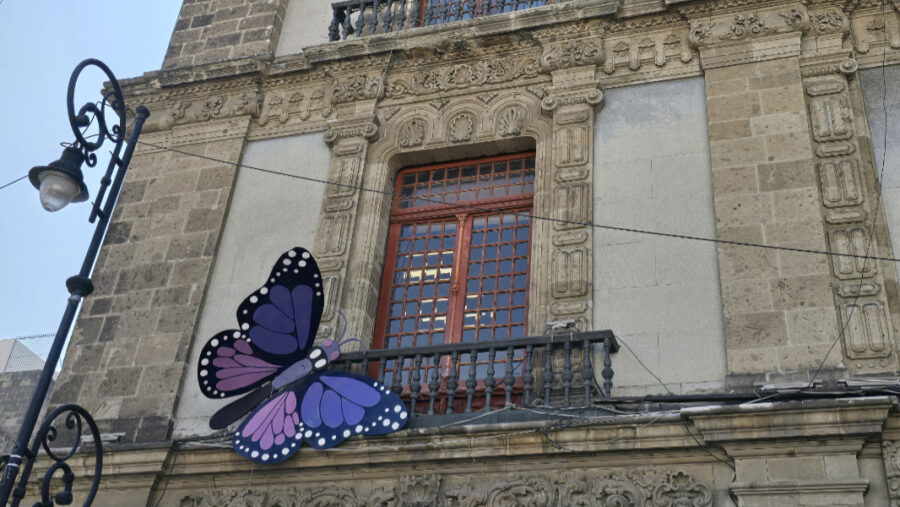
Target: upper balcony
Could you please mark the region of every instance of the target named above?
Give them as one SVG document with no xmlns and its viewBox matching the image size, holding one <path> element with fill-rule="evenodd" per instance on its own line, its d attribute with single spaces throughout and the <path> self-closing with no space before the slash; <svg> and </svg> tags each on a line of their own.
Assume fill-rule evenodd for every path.
<svg viewBox="0 0 900 507">
<path fill-rule="evenodd" d="M 344 40 L 378 34 L 396 32 L 424 26 L 439 25 L 528 9 L 551 4 L 562 3 L 571 0 L 346 0 L 332 3 L 333 16 L 329 29 L 329 41 Z"/>
</svg>

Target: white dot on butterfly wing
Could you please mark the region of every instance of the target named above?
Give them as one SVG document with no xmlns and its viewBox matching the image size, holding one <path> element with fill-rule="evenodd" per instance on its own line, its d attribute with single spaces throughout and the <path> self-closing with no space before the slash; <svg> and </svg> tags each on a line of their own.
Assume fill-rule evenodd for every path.
<svg viewBox="0 0 900 507">
<path fill-rule="evenodd" d="M 320 283 L 315 283 L 315 287 L 317 287 L 317 288 L 321 286 Z"/>
<path fill-rule="evenodd" d="M 296 257 L 297 254 L 295 250 L 291 250 L 288 252 L 288 256 L 292 258 L 295 257 Z"/>
<path fill-rule="evenodd" d="M 322 294 L 321 292 L 317 291 L 316 294 L 316 296 L 321 296 Z"/>
<path fill-rule="evenodd" d="M 254 450 L 251 454 L 251 457 L 254 458 L 258 457 L 259 456 L 259 452 Z"/>
<path fill-rule="evenodd" d="M 267 453 L 262 455 L 262 459 L 263 461 L 267 461 L 269 459 L 270 455 Z"/>
<path fill-rule="evenodd" d="M 231 335 L 235 338 L 239 338 L 241 335 L 242 334 L 238 331 L 236 331 Z"/>
<path fill-rule="evenodd" d="M 308 430 L 307 430 L 304 435 L 306 438 L 310 438 L 312 435 L 312 431 Z"/>
<path fill-rule="evenodd" d="M 206 354 L 207 356 L 211 356 L 211 351 L 207 351 Z"/>
<path fill-rule="evenodd" d="M 378 421 L 380 421 L 384 419 L 384 417 L 383 416 L 379 416 L 378 419 Z"/>
<path fill-rule="evenodd" d="M 296 448 L 296 443 L 291 443 L 291 448 Z"/>
<path fill-rule="evenodd" d="M 363 428 L 363 426 L 361 425 L 357 425 L 355 428 L 355 432 L 358 433 L 362 432 Z"/>
<path fill-rule="evenodd" d="M 286 447 L 282 449 L 282 455 L 286 456 L 290 453 L 289 448 Z"/>
<path fill-rule="evenodd" d="M 351 435 L 351 431 L 349 429 L 345 429 L 343 433 L 343 436 L 346 438 L 350 436 Z"/>
<path fill-rule="evenodd" d="M 227 395 L 223 392 L 218 394 L 220 395 L 219 396 L 222 398 L 223 398 Z"/>
<path fill-rule="evenodd" d="M 295 274 L 299 273 L 299 270 L 298 269 L 294 269 L 293 271 Z"/>
<path fill-rule="evenodd" d="M 316 432 L 315 435 L 316 437 L 320 437 L 321 434 L 318 432 Z"/>
<path fill-rule="evenodd" d="M 319 277 L 319 275 L 318 274 L 314 274 L 314 278 L 318 279 Z"/>
<path fill-rule="evenodd" d="M 294 435 L 295 440 L 299 440 L 303 437 L 302 433 L 299 433 L 299 432 Z"/>
<path fill-rule="evenodd" d="M 305 259 L 309 259 L 310 258 L 310 254 L 307 252 L 303 252 L 302 256 L 304 260 Z"/>
<path fill-rule="evenodd" d="M 254 295 L 249 298 L 250 302 L 255 304 L 256 303 L 258 302 L 258 297 Z"/>
<path fill-rule="evenodd" d="M 402 406 L 398 404 L 399 405 L 395 405 L 394 409 L 394 413 L 395 412 L 399 413 L 402 409 Z"/>
<path fill-rule="evenodd" d="M 265 295 L 268 293 L 268 288 L 264 287 L 259 290 L 260 294 Z"/>
<path fill-rule="evenodd" d="M 201 370 L 200 372 L 200 376 L 202 377 L 206 377 L 208 375 L 208 371 L 206 370 Z"/>
<path fill-rule="evenodd" d="M 244 323 L 241 325 L 241 329 L 246 330 L 248 330 L 250 326 L 246 323 Z"/>
<path fill-rule="evenodd" d="M 399 429 L 399 424 L 398 422 L 394 422 L 391 426 L 392 429 L 395 430 Z"/>
<path fill-rule="evenodd" d="M 302 260 L 297 262 L 300 267 L 306 267 L 307 263 L 306 261 Z"/>
<path fill-rule="evenodd" d="M 210 341 L 210 345 L 214 347 L 218 346 L 219 342 L 219 340 L 217 339 L 213 339 Z"/>
<path fill-rule="evenodd" d="M 277 272 L 279 273 L 276 273 L 276 277 L 280 277 L 282 273 L 281 272 Z"/>
<path fill-rule="evenodd" d="M 286 264 L 286 266 L 291 264 L 291 261 L 289 259 L 285 259 L 282 261 L 285 266 Z"/>
<path fill-rule="evenodd" d="M 386 427 L 390 425 L 391 423 L 392 422 L 388 419 L 384 419 L 383 423 L 381 424 Z"/>
<path fill-rule="evenodd" d="M 209 359 L 207 358 L 203 358 L 201 361 L 201 365 L 205 366 L 209 364 Z"/>
<path fill-rule="evenodd" d="M 331 439 L 334 440 L 336 440 L 336 435 L 332 435 Z"/>
<path fill-rule="evenodd" d="M 401 419 L 406 419 L 407 417 L 407 411 L 406 413 L 405 411 L 400 414 Z"/>
<path fill-rule="evenodd" d="M 275 278 L 273 277 L 274 278 L 270 278 L 270 282 L 274 282 L 273 283 L 275 282 Z M 263 294 L 265 294 L 264 292 Z"/>
<path fill-rule="evenodd" d="M 318 441 L 317 440 L 319 446 L 324 446 L 326 442 L 327 441 L 323 438 L 319 438 Z"/>
</svg>

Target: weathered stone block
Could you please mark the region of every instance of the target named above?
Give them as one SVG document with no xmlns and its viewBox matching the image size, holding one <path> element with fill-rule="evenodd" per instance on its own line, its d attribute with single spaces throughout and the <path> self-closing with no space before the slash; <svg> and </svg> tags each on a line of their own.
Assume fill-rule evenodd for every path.
<svg viewBox="0 0 900 507">
<path fill-rule="evenodd" d="M 784 312 L 777 311 L 746 314 L 739 314 L 726 317 L 726 328 L 727 344 L 729 348 L 739 349 L 776 347 L 785 345 L 789 342 Z"/>
<path fill-rule="evenodd" d="M 821 307 L 828 307 L 833 305 L 833 298 L 830 286 L 830 275 L 809 275 L 776 279 L 771 282 L 772 295 L 775 308 L 780 309 L 791 309 Z"/>
</svg>

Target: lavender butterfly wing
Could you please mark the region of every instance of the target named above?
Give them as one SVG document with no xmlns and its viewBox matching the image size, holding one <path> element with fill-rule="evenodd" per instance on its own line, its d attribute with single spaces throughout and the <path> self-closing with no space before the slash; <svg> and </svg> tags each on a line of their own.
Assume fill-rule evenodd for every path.
<svg viewBox="0 0 900 507">
<path fill-rule="evenodd" d="M 316 449 L 330 448 L 357 434 L 374 435 L 397 431 L 406 425 L 408 415 L 402 400 L 383 385 L 367 377 L 346 372 L 327 371 L 313 374 L 274 396 L 250 415 L 234 434 L 233 445 L 238 453 L 259 463 L 277 463 L 293 456 L 303 440 Z"/>
<path fill-rule="evenodd" d="M 305 357 L 312 346 L 324 306 L 321 274 L 314 259 L 306 249 L 296 247 L 283 254 L 278 260 L 264 286 L 247 297 L 237 309 L 237 318 L 240 329 L 220 332 L 207 342 L 201 352 L 198 367 L 198 381 L 205 396 L 212 398 L 223 398 L 248 392 L 255 389 L 291 365 Z"/>
</svg>

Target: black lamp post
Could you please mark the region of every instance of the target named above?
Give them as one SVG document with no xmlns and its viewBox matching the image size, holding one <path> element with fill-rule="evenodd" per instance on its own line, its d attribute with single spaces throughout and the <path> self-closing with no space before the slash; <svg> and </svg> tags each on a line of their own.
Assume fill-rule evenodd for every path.
<svg viewBox="0 0 900 507">
<path fill-rule="evenodd" d="M 136 116 L 124 153 L 120 156 L 126 133 L 124 98 L 117 79 L 103 62 L 89 58 L 76 66 L 69 81 L 67 97 L 68 116 L 76 141 L 64 149 L 61 159 L 44 166 L 34 167 L 29 174 L 30 182 L 39 189 L 42 206 L 49 211 L 57 211 L 69 203 L 88 200 L 88 192 L 82 176 L 81 165 L 95 166 L 98 160 L 95 153 L 107 139 L 115 145 L 88 221 L 97 223 L 79 274 L 65 281 L 70 297 L 12 451 L 0 478 L 0 506 L 5 506 L 12 492 L 12 505 L 16 507 L 25 495 L 27 481 L 38 452 L 41 446 L 53 461 L 44 476 L 41 488 L 42 505 L 71 504 L 74 475 L 66 462 L 79 449 L 84 423 L 88 426 L 93 438 L 95 461 L 93 483 L 84 505 L 91 505 L 98 488 L 102 469 L 102 448 L 98 428 L 86 410 L 75 404 L 62 405 L 47 415 L 29 449 L 28 444 L 47 393 L 66 338 L 74 321 L 80 301 L 94 290 L 90 276 L 138 138 L 149 111 L 142 105 L 135 110 Z M 76 113 L 73 105 L 75 85 L 81 71 L 87 66 L 97 66 L 109 77 L 111 88 L 98 104 L 88 102 Z M 55 454 L 51 446 L 59 433 L 53 421 L 65 413 L 65 427 L 74 432 L 71 450 L 62 455 Z M 62 480 L 64 488 L 50 499 L 50 482 L 58 470 L 63 471 Z M 94 141 L 89 141 L 82 130 L 86 128 L 95 120 L 99 131 Z M 118 117 L 118 123 L 108 129 L 105 116 L 107 104 Z M 13 486 L 22 468 L 18 486 Z"/>
</svg>

